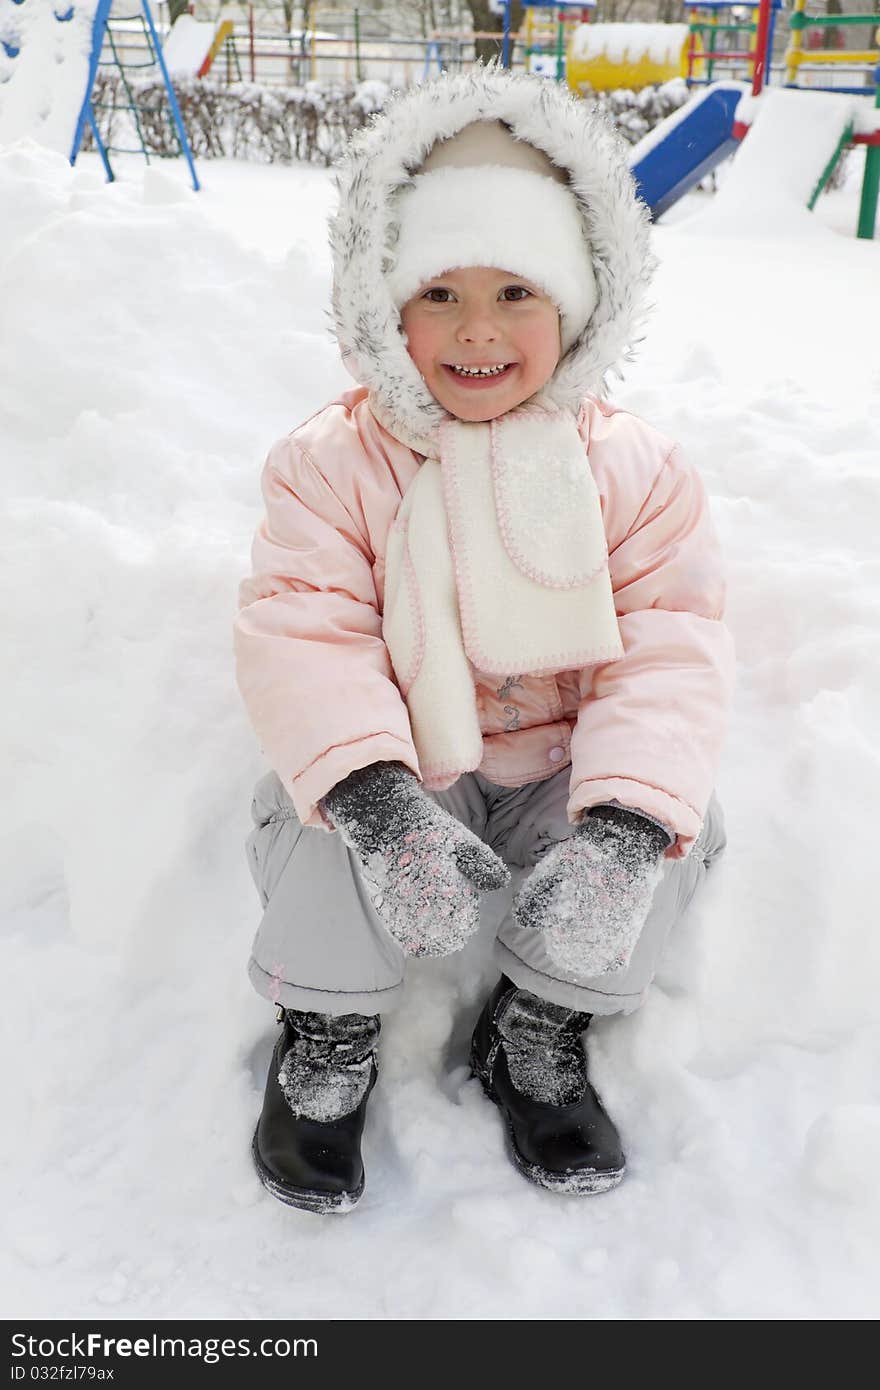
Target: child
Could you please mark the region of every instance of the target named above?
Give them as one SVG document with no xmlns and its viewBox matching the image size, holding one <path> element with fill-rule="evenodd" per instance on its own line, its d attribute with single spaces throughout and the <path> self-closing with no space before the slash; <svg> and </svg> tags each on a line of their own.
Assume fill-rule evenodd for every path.
<svg viewBox="0 0 880 1390">
<path fill-rule="evenodd" d="M 262 478 L 266 508 L 235 628 L 239 687 L 274 771 L 257 784 L 249 857 L 265 910 L 248 970 L 256 990 L 279 1006 L 280 1031 L 252 1148 L 260 1180 L 281 1201 L 318 1212 L 349 1209 L 364 1189 L 360 1141 L 375 1068 L 380 1016 L 400 998 L 406 955 L 441 956 L 459 949 L 478 927 L 482 893 L 505 888 L 511 901 L 495 941 L 501 975 L 474 1029 L 471 1068 L 505 1119 L 513 1161 L 526 1177 L 556 1192 L 595 1194 L 621 1181 L 625 1160 L 614 1124 L 588 1081 L 582 1035 L 594 1014 L 630 1013 L 641 1003 L 668 933 L 726 840 L 713 788 L 732 676 L 732 643 L 722 621 L 724 585 L 704 487 L 673 441 L 593 394 L 633 343 L 652 266 L 646 209 L 636 200 L 621 141 L 596 111 L 555 84 L 489 66 L 401 93 L 352 141 L 339 169 L 340 207 L 331 225 L 336 333 L 344 360 L 359 383 L 272 447 Z"/>
</svg>

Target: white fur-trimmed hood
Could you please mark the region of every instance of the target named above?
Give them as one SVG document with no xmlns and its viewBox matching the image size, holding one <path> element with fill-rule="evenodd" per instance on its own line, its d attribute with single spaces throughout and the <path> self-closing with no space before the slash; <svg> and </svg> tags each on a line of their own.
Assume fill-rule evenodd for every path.
<svg viewBox="0 0 880 1390">
<path fill-rule="evenodd" d="M 450 138 L 476 120 L 501 120 L 515 137 L 541 148 L 568 176 L 583 217 L 598 288 L 598 303 L 585 329 L 564 356 L 542 394 L 560 406 L 576 412 L 587 390 L 601 393 L 607 374 L 630 358 L 648 308 L 645 296 L 656 263 L 649 245 L 649 214 L 637 198 L 622 139 L 604 114 L 551 80 L 506 71 L 494 63 L 459 74 L 446 75 L 393 95 L 369 125 L 354 135 L 336 168 L 340 207 L 330 223 L 334 278 L 332 303 L 335 333 L 345 365 L 355 379 L 375 393 L 389 423 L 418 436 L 449 417 L 427 388 L 407 351 L 385 275 L 393 263 L 396 230 L 392 209 L 395 190 L 410 183 L 435 142 Z"/>
</svg>

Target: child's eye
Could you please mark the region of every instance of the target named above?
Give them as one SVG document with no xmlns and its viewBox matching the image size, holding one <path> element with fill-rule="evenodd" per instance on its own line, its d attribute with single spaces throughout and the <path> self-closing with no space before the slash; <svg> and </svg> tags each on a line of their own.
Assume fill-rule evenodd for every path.
<svg viewBox="0 0 880 1390">
<path fill-rule="evenodd" d="M 450 291 L 443 287 L 434 287 L 424 292 L 422 298 L 432 303 L 443 303 L 448 302 L 446 296 L 450 296 Z"/>
<path fill-rule="evenodd" d="M 531 293 L 525 286 L 517 285 L 512 285 L 504 288 L 501 292 L 503 296 L 514 296 L 508 302 L 517 302 L 526 297 L 531 297 Z"/>
</svg>

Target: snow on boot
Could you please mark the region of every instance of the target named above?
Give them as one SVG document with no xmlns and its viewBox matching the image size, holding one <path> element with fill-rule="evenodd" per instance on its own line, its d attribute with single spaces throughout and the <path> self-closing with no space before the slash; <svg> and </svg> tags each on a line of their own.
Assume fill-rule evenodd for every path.
<svg viewBox="0 0 880 1390">
<path fill-rule="evenodd" d="M 413 956 L 441 957 L 460 949 L 479 928 L 482 893 L 500 888 L 511 879 L 508 868 L 487 845 L 425 793 L 416 777 L 398 762 L 382 762 L 355 771 L 329 791 L 320 804 L 358 860 L 378 916 L 404 951 Z"/>
<path fill-rule="evenodd" d="M 502 976 L 482 1011 L 472 1037 L 471 1070 L 505 1118 L 511 1156 L 517 1168 L 528 1179 L 555 1192 L 587 1195 L 606 1191 L 620 1183 L 625 1171 L 625 1160 L 617 1130 L 587 1078 L 586 1054 L 580 1037 L 593 1016 L 544 1001 Z"/>
<path fill-rule="evenodd" d="M 259 1179 L 276 1198 L 289 1205 L 320 1213 L 348 1211 L 363 1194 L 365 1177 L 360 1149 L 368 1097 L 378 1075 L 374 1048 L 380 1029 L 379 1017 L 350 1014 L 338 1016 L 279 1009 L 279 1021 L 284 1023 L 268 1070 L 263 1109 L 253 1137 L 252 1151 Z"/>
</svg>

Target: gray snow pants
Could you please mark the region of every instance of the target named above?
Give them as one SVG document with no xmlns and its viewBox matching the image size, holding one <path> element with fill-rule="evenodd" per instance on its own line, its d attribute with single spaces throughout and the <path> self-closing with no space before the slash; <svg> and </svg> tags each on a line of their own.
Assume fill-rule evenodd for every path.
<svg viewBox="0 0 880 1390">
<path fill-rule="evenodd" d="M 379 920 L 354 858 L 339 834 L 302 826 L 277 775 L 270 771 L 256 786 L 252 810 L 255 827 L 247 842 L 248 860 L 264 909 L 248 966 L 249 978 L 260 995 L 287 1008 L 328 1013 L 382 1014 L 400 1001 L 407 958 Z M 657 967 L 669 931 L 687 907 L 710 865 L 726 846 L 722 811 L 713 793 L 698 839 L 686 859 L 667 860 L 641 935 L 626 970 L 577 983 L 547 957 L 541 932 L 519 928 L 512 918 L 511 897 L 548 847 L 573 832 L 566 813 L 571 768 L 566 767 L 546 780 L 512 788 L 490 783 L 477 772 L 463 775 L 449 790 L 431 793 L 435 800 L 493 848 L 512 870 L 512 884 L 484 896 L 483 918 L 498 922 L 494 957 L 499 968 L 518 986 L 563 1006 L 601 1015 L 632 1012 L 640 1005 Z"/>
</svg>

